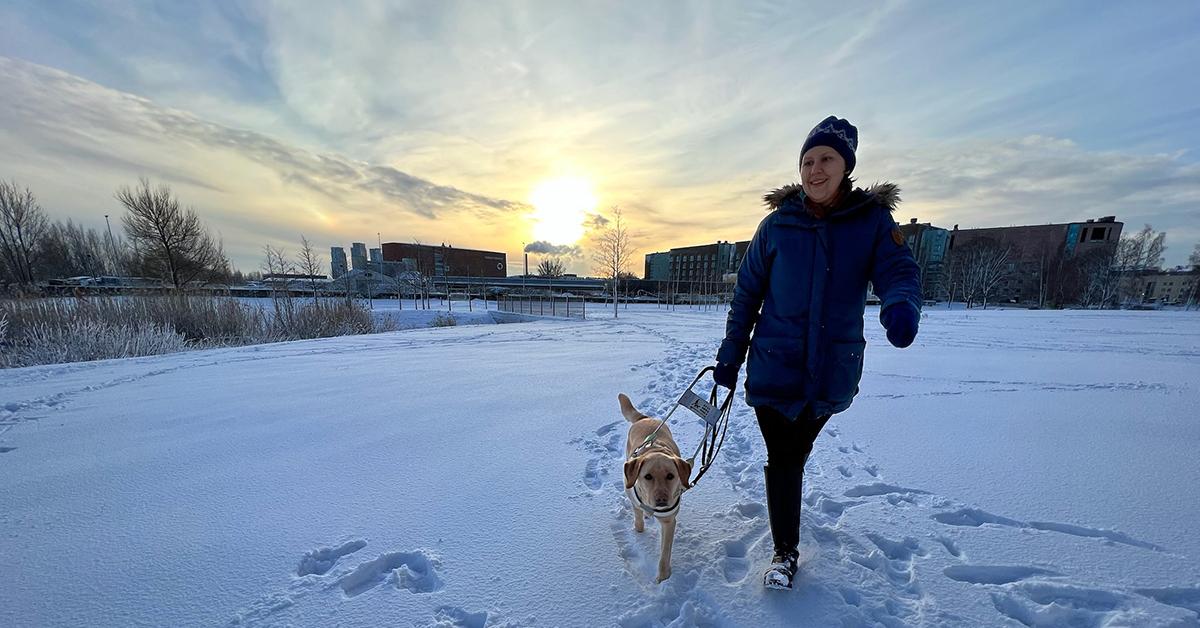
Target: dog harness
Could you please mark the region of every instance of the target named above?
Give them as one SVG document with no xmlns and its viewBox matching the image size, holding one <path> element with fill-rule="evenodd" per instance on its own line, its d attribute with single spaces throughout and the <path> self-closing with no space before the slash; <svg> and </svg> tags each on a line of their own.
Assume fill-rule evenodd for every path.
<svg viewBox="0 0 1200 628">
<path fill-rule="evenodd" d="M 658 425 L 630 455 L 630 459 L 638 457 L 654 444 L 656 435 L 666 424 L 677 407 L 685 407 L 705 421 L 705 433 L 692 457 L 686 460 L 691 467 L 698 456 L 702 461 L 694 477 L 687 483 L 689 488 L 693 487 L 711 466 L 724 441 L 729 422 L 730 411 L 735 392 L 731 388 L 724 401 L 718 404 L 717 386 L 712 387 L 708 401 L 691 391 L 705 374 L 716 369 L 710 366 L 702 369 L 680 398 Z"/>
</svg>

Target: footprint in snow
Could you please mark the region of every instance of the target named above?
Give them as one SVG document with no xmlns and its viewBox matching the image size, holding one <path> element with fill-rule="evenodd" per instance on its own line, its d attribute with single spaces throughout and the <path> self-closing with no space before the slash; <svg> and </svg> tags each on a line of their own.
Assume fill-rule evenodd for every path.
<svg viewBox="0 0 1200 628">
<path fill-rule="evenodd" d="M 883 483 L 875 483 L 871 484 L 855 486 L 845 491 L 843 495 L 847 497 L 865 497 L 891 495 L 895 494 L 902 495 L 929 495 L 929 492 L 917 489 L 909 488 Z"/>
<path fill-rule="evenodd" d="M 1001 590 L 991 594 L 994 607 L 1002 614 L 1026 626 L 1087 626 L 1144 625 L 1147 617 L 1153 617 L 1163 625 L 1195 625 L 1196 613 L 1188 608 L 1158 601 L 1152 597 L 1136 596 L 1117 591 L 1090 588 L 1067 584 L 1034 580 L 1029 580 L 1001 586 Z"/>
<path fill-rule="evenodd" d="M 1147 589 L 1139 589 L 1135 591 L 1139 594 L 1153 599 L 1162 604 L 1173 606 L 1191 611 L 1196 614 L 1197 618 L 1200 618 L 1200 587 L 1171 587 L 1169 588 Z"/>
<path fill-rule="evenodd" d="M 347 542 L 337 547 L 323 547 L 307 552 L 300 561 L 296 572 L 297 576 L 316 575 L 323 575 L 330 571 L 339 559 L 355 552 L 366 546 L 367 542 L 361 539 L 356 539 Z"/>
<path fill-rule="evenodd" d="M 486 611 L 473 613 L 457 607 L 443 606 L 438 608 L 434 615 L 435 622 L 433 626 L 440 628 L 484 628 L 489 617 Z"/>
<path fill-rule="evenodd" d="M 440 566 L 440 561 L 423 550 L 417 550 L 412 552 L 391 552 L 383 554 L 372 560 L 363 563 L 347 574 L 338 579 L 338 583 L 347 597 L 355 597 L 389 581 L 394 587 L 406 589 L 413 593 L 429 593 L 442 588 L 443 584 L 436 569 Z"/>
<path fill-rule="evenodd" d="M 953 511 L 937 513 L 931 516 L 935 521 L 948 525 L 971 527 L 979 527 L 985 524 L 990 524 L 1018 528 L 1055 532 L 1079 537 L 1104 539 L 1107 543 L 1117 543 L 1159 552 L 1167 551 L 1163 547 L 1156 544 L 1136 539 L 1118 531 L 1061 523 L 1033 521 L 1027 523 L 992 514 L 978 509 L 968 508 L 961 508 Z"/>
<path fill-rule="evenodd" d="M 1056 577 L 1063 575 L 1056 572 L 1029 566 L 960 565 L 947 566 L 943 571 L 944 575 L 953 580 L 973 584 L 981 584 L 996 585 L 1009 584 L 1036 576 Z"/>
</svg>

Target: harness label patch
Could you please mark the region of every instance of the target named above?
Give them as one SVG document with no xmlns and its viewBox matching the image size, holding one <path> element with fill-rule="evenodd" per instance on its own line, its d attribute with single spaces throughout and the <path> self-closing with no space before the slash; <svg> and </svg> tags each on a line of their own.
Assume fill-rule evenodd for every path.
<svg viewBox="0 0 1200 628">
<path fill-rule="evenodd" d="M 898 246 L 903 246 L 905 242 L 904 237 L 899 227 L 894 227 L 892 234 L 892 238 Z"/>
<path fill-rule="evenodd" d="M 721 414 L 720 408 L 710 403 L 705 399 L 688 390 L 682 396 L 678 402 L 679 405 L 689 410 L 713 427 L 717 426 L 720 420 Z"/>
</svg>

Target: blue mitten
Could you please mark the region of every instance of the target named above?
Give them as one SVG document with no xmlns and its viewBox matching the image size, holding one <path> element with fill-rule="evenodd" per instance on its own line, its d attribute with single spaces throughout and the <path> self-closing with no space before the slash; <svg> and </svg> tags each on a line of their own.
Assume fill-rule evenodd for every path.
<svg viewBox="0 0 1200 628">
<path fill-rule="evenodd" d="M 897 303 L 890 306 L 881 313 L 881 321 L 887 331 L 887 338 L 892 345 L 898 348 L 905 348 L 912 344 L 918 332 L 919 313 L 915 307 L 907 303 Z"/>
</svg>

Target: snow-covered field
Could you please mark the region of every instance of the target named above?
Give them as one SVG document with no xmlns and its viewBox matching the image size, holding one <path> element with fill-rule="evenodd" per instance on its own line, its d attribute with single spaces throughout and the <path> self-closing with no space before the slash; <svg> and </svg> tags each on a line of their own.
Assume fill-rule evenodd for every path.
<svg viewBox="0 0 1200 628">
<path fill-rule="evenodd" d="M 889 348 L 869 309 L 867 368 L 859 399 L 827 426 L 809 463 L 803 519 L 803 572 L 796 592 L 766 592 L 758 581 L 769 547 L 761 468 L 764 453 L 752 413 L 739 399 L 718 465 L 684 498 L 670 581 L 654 584 L 658 526 L 635 535 L 620 483 L 625 427 L 615 396 L 626 391 L 642 411 L 660 415 L 714 353 L 724 328 L 721 313 L 647 309 L 622 311 L 622 318 L 437 328 L 0 372 L 0 626 L 146 625 L 517 626 L 1199 625 L 1200 621 L 1200 456 L 1200 315 L 1194 312 L 1056 312 L 929 310 L 914 348 Z M 690 453 L 700 433 L 697 420 L 676 412 L 675 436 Z"/>
</svg>

